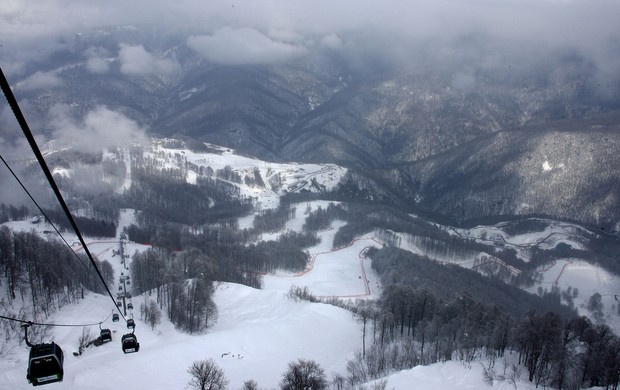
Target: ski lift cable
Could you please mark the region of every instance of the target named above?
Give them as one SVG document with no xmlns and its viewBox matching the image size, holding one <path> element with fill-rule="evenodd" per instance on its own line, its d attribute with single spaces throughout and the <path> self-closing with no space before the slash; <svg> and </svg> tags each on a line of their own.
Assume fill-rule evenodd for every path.
<svg viewBox="0 0 620 390">
<path fill-rule="evenodd" d="M 92 269 L 87 267 L 82 261 L 82 260 L 75 250 L 70 245 L 62 234 L 49 217 L 38 203 L 13 170 L 5 159 L 0 154 L 0 159 L 4 164 L 11 174 L 29 197 L 50 225 L 56 232 L 61 239 L 66 245 L 76 258 L 78 263 L 84 267 L 88 273 L 88 277 L 91 275 Z"/>
<path fill-rule="evenodd" d="M 113 296 L 87 245 L 54 179 L 50 170 L 46 163 L 23 114 L 4 74 L 0 66 L 0 86 L 13 112 L 37 159 L 37 160 L 47 179 L 49 184 L 69 221 L 83 248 L 116 308 L 116 301 Z M 121 311 L 121 315 L 126 322 L 126 319 Z"/>
<path fill-rule="evenodd" d="M 22 326 L 29 326 L 33 325 L 40 326 L 63 327 L 82 327 L 99 326 L 106 321 L 111 316 L 109 316 L 104 320 L 96 323 L 78 324 L 68 324 L 46 323 L 42 323 L 34 321 L 24 320 L 0 315 L 0 319 L 3 319 L 22 323 Z"/>
<path fill-rule="evenodd" d="M 87 267 L 82 261 L 82 260 L 69 244 L 61 233 L 31 194 L 17 175 L 12 169 L 5 159 L 0 154 L 0 159 L 25 192 L 35 205 L 42 214 L 47 221 L 52 227 L 78 260 L 78 263 L 85 267 L 89 276 L 91 273 L 91 269 Z"/>
</svg>

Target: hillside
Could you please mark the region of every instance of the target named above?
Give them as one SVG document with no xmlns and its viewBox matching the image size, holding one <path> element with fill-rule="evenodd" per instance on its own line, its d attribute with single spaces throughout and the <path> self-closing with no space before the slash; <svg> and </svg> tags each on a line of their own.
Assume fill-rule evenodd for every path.
<svg viewBox="0 0 620 390">
<path fill-rule="evenodd" d="M 258 241 L 278 241 L 284 232 L 304 233 L 306 220 L 313 213 L 328 212 L 331 201 L 317 199 L 338 199 L 347 188 L 348 170 L 333 164 L 274 163 L 242 155 L 231 149 L 211 144 L 192 151 L 183 141 L 172 139 L 154 139 L 149 147 L 128 149 L 116 148 L 99 155 L 76 155 L 72 160 L 65 151 L 49 149 L 46 153 L 65 189 L 74 191 L 75 204 L 85 204 L 94 196 L 99 207 L 93 209 L 103 215 L 115 215 L 118 205 L 138 209 L 135 226 L 143 226 L 139 241 L 149 243 L 161 236 L 160 229 L 181 230 L 163 237 L 162 245 L 172 245 L 178 250 L 186 234 L 197 235 L 202 231 L 220 231 L 222 225 L 242 236 L 232 239 L 254 244 Z M 353 203 L 342 203 L 345 210 L 336 217 L 325 216 L 327 224 L 316 232 L 319 244 L 303 249 L 308 254 L 312 273 L 307 274 L 317 289 L 310 292 L 321 297 L 375 297 L 378 292 L 365 287 L 379 287 L 379 279 L 370 268 L 370 261 L 360 257 L 363 249 L 388 245 L 443 264 L 453 264 L 476 272 L 502 284 L 512 284 L 536 295 L 557 291 L 557 300 L 594 319 L 595 314 L 617 331 L 618 324 L 615 296 L 618 266 L 609 253 L 618 244 L 614 236 L 574 223 L 541 218 L 515 218 L 498 223 L 461 227 L 441 223 L 392 209 Z M 333 268 L 338 258 L 345 272 L 354 272 L 362 264 L 373 283 L 344 282 Z M 264 286 L 286 292 L 291 284 L 304 285 L 297 274 L 304 274 L 303 267 L 291 277 L 264 277 Z M 604 310 L 598 315 L 585 308 L 591 295 L 601 293 Z M 105 183 L 107 189 L 93 194 L 90 182 Z M 225 251 L 220 256 L 246 257 L 251 255 L 245 252 L 229 254 Z M 591 274 L 598 282 L 592 284 L 579 275 Z M 519 313 L 527 312 L 528 305 L 511 307 Z M 499 304 L 501 293 L 493 297 L 479 296 L 481 300 L 495 299 Z M 221 248 L 206 246 L 206 250 L 216 254 Z M 257 269 L 258 272 L 271 274 L 271 270 Z M 101 170 L 101 165 L 118 168 Z M 434 280 L 436 274 L 428 274 L 429 280 Z M 489 284 L 478 289 L 495 288 Z M 438 285 L 446 282 L 437 278 Z M 206 235 L 202 240 L 212 240 Z"/>
<path fill-rule="evenodd" d="M 218 322 L 203 335 L 190 335 L 178 332 L 166 318 L 153 330 L 140 318 L 138 308 L 141 303 L 154 298 L 147 295 L 134 296 L 136 328 L 140 349 L 139 353 L 123 355 L 119 347 L 120 336 L 128 331 L 123 322 L 111 323 L 110 310 L 115 306 L 107 297 L 90 293 L 79 303 L 66 306 L 46 320 L 51 323 L 76 324 L 103 322 L 102 326 L 113 330 L 113 341 L 100 347 L 88 347 L 80 357 L 73 356 L 83 327 L 53 327 L 48 337 L 61 345 L 65 353 L 65 379 L 53 386 L 60 389 L 80 387 L 107 389 L 114 387 L 159 388 L 183 387 L 189 379 L 185 369 L 195 360 L 211 358 L 222 368 L 230 382 L 230 388 L 240 388 L 245 380 L 254 379 L 261 387 L 276 388 L 288 362 L 301 358 L 316 360 L 328 375 L 345 373 L 346 363 L 361 346 L 361 324 L 347 311 L 330 305 L 293 300 L 285 293 L 291 284 L 306 286 L 313 292 L 323 292 L 331 274 L 339 288 L 329 293 L 336 296 L 348 296 L 351 283 L 358 280 L 359 270 L 342 263 L 357 255 L 357 250 L 350 254 L 343 250 L 332 254 L 322 253 L 320 261 L 331 265 L 332 270 L 325 273 L 318 264 L 302 275 L 271 274 L 263 291 L 228 283 L 219 284 L 215 296 L 219 314 Z M 488 362 L 480 361 L 469 366 L 451 362 L 402 371 L 386 378 L 389 388 L 408 390 L 412 380 L 421 383 L 431 382 L 439 389 L 465 389 L 488 383 L 482 368 Z M 5 345 L 0 362 L 2 382 L 15 389 L 30 388 L 25 379 L 27 348 L 12 341 Z M 91 251 L 103 260 L 109 260 L 114 266 L 117 277 L 123 269 L 113 251 L 119 246 L 117 238 L 109 240 L 87 240 Z M 498 368 L 492 388 L 534 389 L 520 374 L 511 373 L 512 358 L 508 356 L 503 364 L 507 365 L 508 377 L 503 377 Z M 11 224 L 13 229 L 22 230 L 32 229 L 32 223 L 25 221 Z M 123 223 L 131 223 L 131 212 L 123 212 Z M 129 243 L 128 250 L 145 250 L 144 246 Z M 378 292 L 372 284 L 370 299 Z M 97 335 L 98 327 L 86 328 Z M 42 225 L 36 228 L 42 231 L 47 227 Z M 326 239 L 334 232 L 326 232 Z"/>
<path fill-rule="evenodd" d="M 618 322 L 613 295 L 617 288 L 617 277 L 582 258 L 564 256 L 569 248 L 583 254 L 597 250 L 589 244 L 602 235 L 576 224 L 542 219 L 517 219 L 491 225 L 480 225 L 468 228 L 444 225 L 415 216 L 379 208 L 348 204 L 349 213 L 341 215 L 349 221 L 335 219 L 316 232 L 320 242 L 306 249 L 310 260 L 303 271 L 275 270 L 263 275 L 263 291 L 228 283 L 219 284 L 213 296 L 220 315 L 217 323 L 203 334 L 191 335 L 179 332 L 167 319 L 153 331 L 138 316 L 139 305 L 149 297 L 144 295 L 133 297 L 141 352 L 119 359 L 118 338 L 125 330 L 122 323 L 111 323 L 108 316 L 114 304 L 104 297 L 91 294 L 82 302 L 64 307 L 49 318 L 56 323 L 90 323 L 106 319 L 105 325 L 115 330 L 113 343 L 87 350 L 80 358 L 69 354 L 76 347 L 80 329 L 52 329 L 51 336 L 65 347 L 67 378 L 58 388 L 80 386 L 93 382 L 102 383 L 101 388 L 131 384 L 137 387 L 152 379 L 151 385 L 180 386 L 188 380 L 185 370 L 193 360 L 211 357 L 223 368 L 234 389 L 251 377 L 262 386 L 276 386 L 288 362 L 303 356 L 315 360 L 329 373 L 345 374 L 347 364 L 361 348 L 361 325 L 350 312 L 329 305 L 294 300 L 287 296 L 291 286 L 306 287 L 319 298 L 378 300 L 384 287 L 366 254 L 370 247 L 394 246 L 439 263 L 452 263 L 494 278 L 531 271 L 541 279 L 529 288 L 535 295 L 539 286 L 548 290 L 558 282 L 563 292 L 569 288 L 579 288 L 579 295 L 571 297 L 575 308 L 595 321 L 603 320 L 616 330 Z M 74 202 L 81 205 L 80 197 L 93 195 L 81 187 L 73 187 L 72 180 L 90 173 L 104 174 L 96 179 L 109 184 L 111 192 L 121 195 L 148 177 L 163 179 L 167 174 L 188 186 L 197 187 L 202 177 L 211 175 L 224 182 L 233 198 L 256 198 L 253 202 L 262 208 L 236 219 L 238 229 L 252 230 L 266 211 L 280 209 L 286 196 L 328 196 L 346 175 L 343 169 L 333 165 L 277 164 L 238 155 L 228 148 L 206 145 L 208 151 L 192 151 L 177 140 L 154 140 L 150 147 L 132 151 L 119 149 L 90 157 L 78 154 L 75 160 L 49 149 L 47 154 L 65 189 L 76 188 Z M 388 385 L 397 389 L 407 389 L 411 379 L 422 382 L 431 380 L 440 388 L 465 388 L 489 382 L 482 366 L 491 363 L 480 360 L 467 364 L 445 363 L 403 371 L 387 377 Z M 277 242 L 292 231 L 302 232 L 312 217 L 334 209 L 334 203 L 326 200 L 309 200 L 299 203 L 285 203 L 289 217 L 280 228 L 262 232 L 259 241 Z M 115 238 L 88 239 L 92 252 L 113 264 L 117 276 L 122 270 L 115 253 L 122 229 L 138 222 L 145 211 L 120 210 Z M 23 379 L 25 347 L 12 344 L 4 361 L 6 380 L 17 388 L 28 386 Z M 529 390 L 533 385 L 513 368 L 514 358 L 509 355 L 504 362 L 506 374 L 498 367 L 492 375 L 495 388 L 515 387 Z M 50 237 L 46 223 L 28 221 L 6 223 L 11 229 L 28 231 L 32 229 Z M 602 295 L 603 311 L 593 312 L 587 308 L 589 296 L 595 293 Z M 541 252 L 548 252 L 555 262 L 531 269 L 526 265 L 535 263 Z M 258 186 L 257 170 L 261 178 L 279 177 L 272 185 Z M 221 198 L 209 195 L 207 210 L 215 209 Z M 126 164 L 124 169 L 98 170 L 99 165 Z M 130 243 L 126 252 L 144 251 L 147 246 Z M 209 225 L 190 229 L 196 236 Z M 161 204 L 174 199 L 161 192 Z M 352 236 L 345 246 L 335 243 Z M 353 233 L 359 223 L 365 233 Z M 79 214 L 88 216 L 91 211 L 83 208 Z M 367 218 L 356 222 L 357 212 Z M 170 364 L 170 356 L 178 356 Z M 594 284 L 589 276 L 600 282 Z"/>
<path fill-rule="evenodd" d="M 190 388 L 188 367 L 200 359 L 213 359 L 234 390 L 283 389 L 283 374 L 304 358 L 322 368 L 331 390 L 478 389 L 616 389 L 620 383 L 620 93 L 620 1 L 544 0 L 438 0 L 342 1 L 236 0 L 232 2 L 143 0 L 94 2 L 76 0 L 12 1 L 0 7 L 0 64 L 7 104 L 0 104 L 0 371 L 0 388 L 25 388 L 28 348 L 21 335 L 36 343 L 53 340 L 65 350 L 65 379 L 49 388 Z M 135 319 L 140 351 L 127 354 L 118 346 Z M 14 94 L 46 162 L 32 156 L 37 149 L 12 99 Z M 54 179 L 43 176 L 39 165 L 48 165 Z"/>
<path fill-rule="evenodd" d="M 594 64 L 569 49 L 537 54 L 539 60 L 532 62 L 508 56 L 499 60 L 504 66 L 487 67 L 474 56 L 441 61 L 433 57 L 425 46 L 415 48 L 422 53 L 408 64 L 370 61 L 362 65 L 327 51 L 281 63 L 231 65 L 208 61 L 181 35 L 170 35 L 147 26 L 131 25 L 87 31 L 50 60 L 11 80 L 18 98 L 28 102 L 27 113 L 41 135 L 56 137 L 86 135 L 79 128 L 95 128 L 103 123 L 135 121 L 133 128 L 147 129 L 148 135 L 162 137 L 187 137 L 220 145 L 270 161 L 338 164 L 354 172 L 354 184 L 370 190 L 372 199 L 460 222 L 484 216 L 545 215 L 615 230 L 620 218 L 618 193 L 619 104 L 617 81 L 601 85 Z M 471 40 L 449 42 L 446 49 L 477 53 L 480 44 L 503 46 L 491 37 L 474 35 Z M 99 47 L 106 72 L 93 72 L 81 54 L 87 47 Z M 28 87 L 41 74 L 54 78 L 51 90 Z M 155 69 L 133 70 L 131 60 L 148 59 Z M 119 132 L 116 141 L 133 141 L 129 129 Z M 102 106 L 117 115 L 112 122 L 100 115 Z M 91 117 L 89 125 L 76 124 L 75 118 Z"/>
</svg>

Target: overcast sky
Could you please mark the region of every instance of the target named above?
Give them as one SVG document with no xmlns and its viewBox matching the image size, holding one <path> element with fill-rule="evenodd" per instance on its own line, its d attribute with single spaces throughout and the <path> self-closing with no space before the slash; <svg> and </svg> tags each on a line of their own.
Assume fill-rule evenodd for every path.
<svg viewBox="0 0 620 390">
<path fill-rule="evenodd" d="M 463 89 L 475 86 L 475 70 L 511 67 L 530 75 L 532 67 L 542 64 L 556 73 L 554 59 L 561 55 L 579 55 L 599 85 L 618 85 L 620 77 L 620 0 L 258 0 L 36 0 L 0 0 L 0 66 L 13 82 L 13 87 L 25 92 L 58 87 L 63 81 L 54 68 L 38 69 L 28 65 L 46 60 L 58 51 L 70 49 L 90 73 L 99 74 L 109 72 L 113 68 L 130 77 L 172 73 L 181 68 L 177 60 L 140 43 L 120 41 L 106 47 L 75 45 L 81 35 L 90 34 L 103 27 L 155 25 L 166 31 L 175 33 L 180 42 L 209 61 L 230 65 L 279 63 L 319 53 L 336 53 L 359 67 L 374 64 L 415 67 L 420 64 L 435 69 L 442 67 L 452 73 L 452 86 Z M 68 123 L 86 125 L 88 117 L 76 122 L 64 108 L 49 113 L 55 115 L 52 125 L 65 113 Z M 105 117 L 105 108 L 87 114 L 94 120 Z M 116 116 L 115 121 L 125 121 L 124 117 Z"/>
<path fill-rule="evenodd" d="M 63 81 L 53 69 L 34 69 L 30 64 L 48 59 L 56 52 L 70 48 L 81 34 L 89 34 L 101 27 L 150 24 L 175 33 L 188 48 L 212 62 L 231 65 L 277 63 L 321 53 L 338 53 L 343 57 L 361 63 L 379 61 L 395 66 L 409 65 L 416 61 L 432 67 L 452 66 L 454 87 L 467 88 L 474 85 L 473 69 L 511 65 L 525 70 L 560 53 L 573 53 L 584 58 L 601 83 L 618 82 L 620 78 L 620 0 L 269 0 L 0 0 L 0 66 L 12 80 L 17 80 L 13 87 L 25 92 L 58 87 Z M 114 46 L 81 48 L 76 57 L 82 59 L 87 70 L 95 74 L 108 73 L 113 66 L 128 77 L 175 72 L 181 66 L 176 60 L 135 42 L 119 42 Z M 51 107 L 48 118 L 29 118 L 32 126 L 36 120 L 45 121 L 56 137 L 71 136 L 77 132 L 98 137 L 100 146 L 114 146 L 115 137 L 102 137 L 101 126 L 111 123 L 133 135 L 132 141 L 142 140 L 146 131 L 124 115 L 102 106 L 92 109 L 81 118 L 74 118 L 67 106 Z M 0 110 L 0 146 L 6 145 L 7 130 L 15 132 L 16 125 L 4 105 Z M 22 148 L 14 144 L 7 148 L 15 155 L 21 154 Z M 21 102 L 23 110 L 28 111 L 28 100 Z"/>
<path fill-rule="evenodd" d="M 0 62 L 7 72 L 18 72 L 22 65 L 33 59 L 46 56 L 72 40 L 77 33 L 111 25 L 151 23 L 186 33 L 188 46 L 212 61 L 232 64 L 282 61 L 306 55 L 320 49 L 341 50 L 373 50 L 390 58 L 412 52 L 420 43 L 432 41 L 447 56 L 454 46 L 442 46 L 469 34 L 483 34 L 498 40 L 518 53 L 533 45 L 544 50 L 575 48 L 596 61 L 603 71 L 612 72 L 619 70 L 620 0 L 397 0 L 387 1 L 365 0 L 247 0 L 211 1 L 195 0 L 105 0 L 1 0 L 0 5 Z M 149 53 L 138 47 L 119 47 L 125 58 L 148 57 Z M 89 65 L 95 73 L 106 71 L 106 65 L 91 55 Z M 175 68 L 173 63 L 154 63 L 152 70 L 169 70 Z M 32 82 L 54 83 L 50 75 L 40 74 Z M 131 64 L 125 70 L 132 73 Z"/>
</svg>

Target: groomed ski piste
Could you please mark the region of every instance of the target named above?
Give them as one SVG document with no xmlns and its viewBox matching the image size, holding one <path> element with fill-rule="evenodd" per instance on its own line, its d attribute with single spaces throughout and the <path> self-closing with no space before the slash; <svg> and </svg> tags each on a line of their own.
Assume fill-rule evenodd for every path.
<svg viewBox="0 0 620 390">
<path fill-rule="evenodd" d="M 365 274 L 373 275 L 368 260 L 360 259 L 358 246 L 353 245 L 331 260 L 328 256 L 317 254 L 308 269 L 300 274 L 266 276 L 265 289 L 259 290 L 237 284 L 219 283 L 215 295 L 219 316 L 217 323 L 203 335 L 189 335 L 176 331 L 171 323 L 165 318 L 153 329 L 140 319 L 140 304 L 155 297 L 133 296 L 133 317 L 136 321 L 136 333 L 140 346 L 140 352 L 126 355 L 121 351 L 120 339 L 124 333 L 131 333 L 123 321 L 112 323 L 110 315 L 115 308 L 108 296 L 90 293 L 80 303 L 64 306 L 44 322 L 60 324 L 77 324 L 96 323 L 107 318 L 101 327 L 112 329 L 114 342 L 87 348 L 80 357 L 72 354 L 78 350 L 78 339 L 82 332 L 82 327 L 53 327 L 48 341 L 53 340 L 63 348 L 65 358 L 63 382 L 47 385 L 58 389 L 106 389 L 124 387 L 156 389 L 184 388 L 189 378 L 186 370 L 193 361 L 211 358 L 225 371 L 231 389 L 241 388 L 245 380 L 254 379 L 262 387 L 273 388 L 277 386 L 288 363 L 300 358 L 316 360 L 328 374 L 346 371 L 346 363 L 361 346 L 361 327 L 348 311 L 326 304 L 297 301 L 288 297 L 290 283 L 311 288 L 321 279 L 329 285 L 321 291 L 330 296 L 358 296 L 362 298 L 375 298 L 378 290 L 371 293 L 360 276 Z M 3 355 L 0 364 L 0 388 L 14 389 L 31 388 L 25 377 L 28 353 L 27 347 L 22 343 Z M 119 245 L 119 234 L 116 239 L 86 239 L 89 249 L 97 258 L 108 261 L 113 265 L 116 281 L 121 272 L 127 273 L 115 251 Z M 6 223 L 11 229 L 43 232 L 51 229 L 44 223 L 34 225 L 27 221 Z M 325 245 L 333 239 L 333 230 L 327 230 L 317 250 L 331 253 Z M 129 242 L 125 246 L 128 255 L 149 247 Z M 120 226 L 125 226 L 132 221 L 132 209 L 122 212 Z M 71 234 L 64 236 L 79 254 L 81 247 Z M 304 223 L 301 216 L 299 221 L 290 221 L 291 226 Z M 95 325 L 90 331 L 96 336 L 100 329 Z M 109 289 L 116 291 L 116 284 Z"/>
<path fill-rule="evenodd" d="M 306 286 L 316 296 L 373 299 L 381 294 L 369 261 L 363 257 L 364 247 L 380 244 L 371 237 L 361 238 L 343 249 L 331 250 L 330 245 L 339 222 L 335 222 L 333 228 L 321 232 L 321 244 L 309 250 L 314 260 L 305 272 L 294 274 L 279 273 L 265 276 L 263 290 L 230 283 L 219 283 L 215 295 L 219 316 L 216 324 L 203 334 L 191 335 L 180 332 L 165 318 L 153 329 L 140 319 L 139 308 L 142 302 L 156 297 L 133 296 L 133 312 L 140 349 L 137 353 L 123 354 L 119 340 L 128 330 L 123 321 L 112 323 L 110 316 L 115 305 L 107 296 L 90 293 L 79 303 L 64 306 L 47 319 L 47 323 L 70 324 L 94 323 L 107 319 L 101 327 L 113 330 L 113 341 L 100 346 L 86 348 L 81 356 L 74 356 L 82 327 L 53 327 L 48 341 L 54 340 L 64 349 L 64 381 L 47 385 L 49 389 L 116 389 L 120 388 L 153 389 L 184 388 L 190 378 L 187 369 L 193 361 L 211 358 L 224 370 L 230 389 L 241 389 L 245 380 L 254 379 L 260 388 L 271 389 L 277 388 L 288 363 L 301 358 L 316 360 L 330 379 L 335 372 L 346 376 L 346 363 L 362 345 L 362 327 L 350 312 L 332 305 L 295 300 L 288 297 L 289 286 Z M 386 378 L 388 389 L 411 389 L 414 382 L 417 388 L 449 389 L 468 389 L 490 387 L 484 380 L 483 362 L 464 366 L 456 361 L 398 372 Z M 0 360 L 0 389 L 31 389 L 26 379 L 28 348 L 22 343 L 4 351 Z M 88 238 L 87 243 L 91 252 L 101 259 L 106 259 L 114 266 L 115 281 L 124 269 L 118 256 L 113 253 L 118 247 L 118 238 L 108 240 Z M 6 223 L 14 230 L 49 230 L 44 224 L 35 226 L 27 221 Z M 128 242 L 127 253 L 144 250 L 147 246 Z M 515 388 L 511 383 L 498 381 L 489 388 L 502 389 Z M 127 210 L 122 214 L 121 227 L 130 222 L 133 211 Z M 289 222 L 287 229 L 303 225 L 303 216 Z M 533 385 L 525 381 L 518 381 L 518 389 L 534 389 Z M 100 329 L 95 325 L 90 331 L 96 336 Z M 75 246 L 75 240 L 69 234 L 66 239 Z"/>
<path fill-rule="evenodd" d="M 276 389 L 288 363 L 301 358 L 316 360 L 330 379 L 335 372 L 346 376 L 346 364 L 362 346 L 362 325 L 347 311 L 328 304 L 297 301 L 288 297 L 291 286 L 306 287 L 317 298 L 378 299 L 382 290 L 365 254 L 367 247 L 384 245 L 377 236 L 370 233 L 341 248 L 332 248 L 333 236 L 344 222 L 334 221 L 331 227 L 318 233 L 322 242 L 308 250 L 311 260 L 304 271 L 297 273 L 278 272 L 264 276 L 262 290 L 229 283 L 219 283 L 214 298 L 219 314 L 218 322 L 204 334 L 189 335 L 177 331 L 166 318 L 153 329 L 140 319 L 140 304 L 156 296 L 133 296 L 133 311 L 140 352 L 124 355 L 119 341 L 124 333 L 130 333 L 123 321 L 112 323 L 110 316 L 115 306 L 109 297 L 91 293 L 81 302 L 63 307 L 44 322 L 70 324 L 96 323 L 108 319 L 101 327 L 113 330 L 113 342 L 86 349 L 81 356 L 75 356 L 82 327 L 54 327 L 47 341 L 55 340 L 65 351 L 65 376 L 63 382 L 47 385 L 58 389 L 109 389 L 123 387 L 139 389 L 159 389 L 184 388 L 190 378 L 187 369 L 193 361 L 211 358 L 223 369 L 232 389 L 240 389 L 246 380 L 253 379 L 264 389 Z M 264 207 L 275 207 L 282 192 L 313 185 L 311 178 L 328 188 L 336 184 L 345 172 L 338 167 L 307 164 L 279 165 L 236 155 L 226 147 L 205 157 L 182 150 L 159 149 L 169 161 L 179 160 L 220 169 L 228 165 L 249 171 L 258 166 L 264 178 L 280 174 L 279 187 L 239 187 L 246 196 L 255 196 Z M 455 361 L 407 370 L 386 377 L 388 389 L 430 388 L 434 390 L 453 389 L 535 389 L 523 372 L 520 378 L 502 378 L 502 368 L 514 364 L 514 356 L 508 356 L 496 365 L 497 378 L 491 384 L 485 378 L 483 361 L 466 365 Z M 581 314 L 588 314 L 584 308 L 587 298 L 596 291 L 602 295 L 608 324 L 616 330 L 615 296 L 620 290 L 619 279 L 596 266 L 575 259 L 564 259 L 541 269 L 543 279 L 532 290 L 557 284 L 563 289 L 570 285 L 581 291 L 575 302 Z M 14 343 L 0 352 L 0 389 L 24 389 L 32 387 L 26 381 L 28 347 Z M 124 210 L 121 215 L 116 239 L 86 238 L 90 251 L 102 260 L 108 260 L 114 267 L 116 282 L 121 272 L 126 272 L 114 250 L 118 248 L 121 228 L 133 222 L 133 210 Z M 550 241 L 570 243 L 572 226 L 559 226 L 552 232 L 543 232 L 517 237 L 502 236 L 507 245 L 527 246 Z M 49 226 L 23 221 L 5 223 L 12 230 L 34 230 L 52 239 L 55 233 L 43 233 L 51 230 Z M 297 211 L 295 218 L 287 222 L 284 230 L 301 231 L 306 216 Z M 501 232 L 492 226 L 457 232 L 490 238 L 492 233 Z M 315 201 L 298 205 L 296 209 L 327 207 L 330 202 Z M 129 242 L 124 246 L 128 255 L 149 247 Z M 239 228 L 252 227 L 253 215 L 239 220 Z M 76 251 L 81 249 L 74 236 L 64 235 Z M 400 247 L 418 253 L 421 249 L 404 243 Z M 277 239 L 280 233 L 262 235 L 262 240 Z M 90 331 L 97 336 L 99 328 L 95 325 Z M 454 262 L 451 258 L 437 259 L 442 262 Z M 187 179 L 190 183 L 194 175 L 188 171 Z M 367 345 L 372 341 L 367 334 Z M 365 388 L 373 387 L 370 381 Z"/>
<path fill-rule="evenodd" d="M 140 343 L 140 352 L 124 355 L 120 347 L 120 336 L 130 332 L 123 321 L 113 323 L 109 317 L 114 307 L 109 297 L 91 293 L 80 303 L 64 306 L 45 322 L 68 324 L 94 323 L 107 318 L 102 327 L 113 330 L 113 342 L 97 347 L 88 347 L 81 356 L 73 356 L 82 328 L 54 327 L 50 336 L 65 352 L 64 381 L 47 386 L 59 389 L 111 389 L 116 388 L 157 389 L 184 388 L 190 378 L 186 371 L 193 361 L 211 358 L 222 368 L 230 382 L 229 389 L 240 389 L 246 380 L 255 379 L 261 388 L 276 389 L 288 363 L 300 358 L 316 360 L 330 378 L 333 373 L 346 374 L 346 363 L 361 347 L 362 327 L 348 311 L 326 304 L 292 300 L 286 295 L 291 286 L 306 287 L 316 296 L 356 299 L 376 299 L 380 293 L 377 278 L 363 254 L 365 247 L 381 244 L 372 236 L 360 238 L 347 247 L 334 250 L 330 246 L 340 222 L 336 221 L 330 229 L 320 232 L 321 243 L 310 249 L 312 261 L 304 272 L 293 274 L 279 273 L 265 276 L 263 290 L 230 283 L 218 283 L 215 299 L 219 314 L 218 322 L 204 334 L 190 335 L 177 331 L 166 318 L 153 329 L 139 318 L 139 305 L 146 300 L 155 298 L 142 295 L 133 298 L 136 334 Z M 526 380 L 524 375 L 515 381 L 501 377 L 502 367 L 514 363 L 514 355 L 495 363 L 499 378 L 489 383 L 484 373 L 485 362 L 481 361 L 466 365 L 459 362 L 439 363 L 394 373 L 386 378 L 387 389 L 403 390 L 412 388 L 429 389 L 535 389 L 534 385 Z M 0 388 L 13 389 L 31 388 L 25 378 L 28 350 L 24 343 L 3 354 L 0 363 Z M 117 279 L 121 272 L 126 272 L 114 250 L 118 248 L 118 238 L 111 240 L 87 239 L 90 251 L 101 259 L 106 259 L 113 265 Z M 34 226 L 27 221 L 7 223 L 14 230 L 48 230 L 45 225 Z M 298 230 L 303 224 L 303 215 L 287 223 L 287 229 Z M 133 210 L 124 210 L 120 226 L 125 226 L 132 221 Z M 127 253 L 144 250 L 149 247 L 129 242 L 126 246 Z M 311 207 L 327 207 L 325 202 L 312 202 Z M 549 268 L 548 278 L 556 277 L 554 267 Z M 591 276 L 599 273 L 587 264 Z M 90 328 L 95 336 L 100 329 L 95 326 Z M 374 382 L 368 382 L 364 388 L 372 388 Z M 69 235 L 67 240 L 75 245 L 75 240 Z M 564 267 L 567 278 L 573 274 Z M 586 279 L 579 279 L 584 283 L 592 282 Z"/>
<path fill-rule="evenodd" d="M 539 268 L 540 279 L 525 291 L 535 294 L 541 289 L 549 291 L 556 287 L 563 291 L 571 288 L 579 292 L 572 300 L 579 315 L 588 316 L 595 324 L 599 321 L 587 308 L 589 298 L 596 293 L 600 294 L 603 307 L 601 312 L 605 322 L 616 334 L 620 333 L 619 309 L 620 303 L 620 278 L 599 266 L 577 258 L 562 258 L 554 261 Z M 540 249 L 552 249 L 561 244 L 569 246 L 575 249 L 584 249 L 586 240 L 595 233 L 574 224 L 544 219 L 538 219 L 548 225 L 543 231 L 511 235 L 503 230 L 505 223 L 488 226 L 482 225 L 469 229 L 457 229 L 449 226 L 439 225 L 445 230 L 459 236 L 472 238 L 479 242 L 488 243 L 498 243 L 500 248 L 510 248 L 515 250 L 519 258 L 526 262 L 530 261 L 529 249 L 536 246 Z"/>
</svg>

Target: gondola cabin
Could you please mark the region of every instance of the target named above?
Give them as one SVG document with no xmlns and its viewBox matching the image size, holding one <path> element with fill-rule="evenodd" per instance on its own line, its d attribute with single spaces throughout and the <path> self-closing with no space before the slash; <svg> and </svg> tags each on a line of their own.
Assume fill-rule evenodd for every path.
<svg viewBox="0 0 620 390">
<path fill-rule="evenodd" d="M 102 343 L 104 343 L 112 341 L 112 333 L 110 329 L 101 329 L 100 334 L 100 339 Z"/>
<path fill-rule="evenodd" d="M 29 356 L 29 364 L 27 374 L 28 381 L 34 386 L 63 381 L 64 370 L 63 369 L 63 362 L 64 358 L 62 350 L 58 345 L 53 342 L 49 344 L 39 344 L 32 346 Z"/>
<path fill-rule="evenodd" d="M 135 321 L 131 318 L 127 320 L 127 328 L 135 329 Z"/>
<path fill-rule="evenodd" d="M 127 304 L 127 308 L 132 310 L 133 309 L 133 305 L 131 302 Z"/>
<path fill-rule="evenodd" d="M 114 322 L 118 322 L 119 320 L 119 314 L 115 313 L 112 316 L 112 321 Z"/>
<path fill-rule="evenodd" d="M 122 349 L 125 354 L 128 353 L 138 352 L 139 350 L 139 344 L 137 340 L 137 338 L 133 333 L 129 333 L 122 336 Z"/>
</svg>

